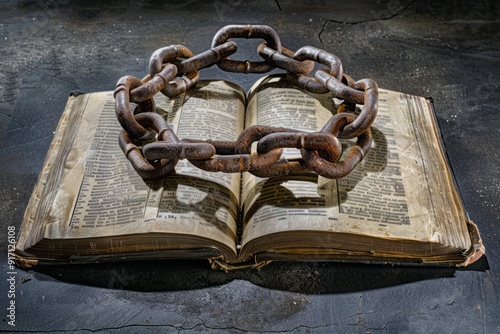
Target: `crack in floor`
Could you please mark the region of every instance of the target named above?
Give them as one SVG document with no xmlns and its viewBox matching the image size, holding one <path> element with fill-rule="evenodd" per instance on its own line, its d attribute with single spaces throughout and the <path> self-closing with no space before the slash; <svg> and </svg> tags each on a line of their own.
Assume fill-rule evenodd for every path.
<svg viewBox="0 0 500 334">
<path fill-rule="evenodd" d="M 327 25 L 329 22 L 338 24 L 351 25 L 355 25 L 378 21 L 383 21 L 390 20 L 399 15 L 413 4 L 417 1 L 416 0 L 412 0 L 404 6 L 394 13 L 386 17 L 374 17 L 370 19 L 363 20 L 350 22 L 342 21 L 338 20 L 330 19 L 325 20 L 319 33 L 318 34 L 318 38 L 322 46 L 324 46 L 324 43 L 322 37 L 321 37 L 325 30 Z"/>
</svg>

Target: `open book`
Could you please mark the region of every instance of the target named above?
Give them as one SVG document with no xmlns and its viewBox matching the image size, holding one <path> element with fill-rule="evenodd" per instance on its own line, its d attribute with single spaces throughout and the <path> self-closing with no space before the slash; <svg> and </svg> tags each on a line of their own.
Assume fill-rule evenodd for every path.
<svg viewBox="0 0 500 334">
<path fill-rule="evenodd" d="M 25 214 L 16 250 L 18 263 L 24 267 L 42 263 L 70 263 L 164 258 L 209 259 L 214 267 L 232 268 L 263 265 L 272 260 L 315 260 L 411 264 L 468 265 L 485 253 L 476 226 L 467 218 L 445 158 L 431 105 L 427 99 L 380 89 L 379 113 L 372 128 L 373 144 L 366 157 L 349 176 L 338 180 L 324 178 L 315 174 L 274 178 L 259 178 L 248 173 L 232 174 L 204 172 L 183 159 L 178 163 L 175 173 L 159 180 L 145 181 L 136 173 L 119 148 L 117 137 L 121 129 L 115 117 L 112 91 L 70 96 Z M 160 94 L 155 97 L 158 111 L 166 118 L 180 138 L 234 140 L 244 128 L 254 124 L 285 127 L 307 131 L 318 131 L 336 110 L 339 103 L 331 94 L 316 95 L 291 86 L 282 75 L 262 78 L 247 94 L 236 85 L 223 81 L 202 81 L 193 89 L 172 100 Z M 291 148 L 283 153 L 291 156 L 298 153 Z M 347 140 L 342 143 L 346 148 L 354 142 Z"/>
</svg>

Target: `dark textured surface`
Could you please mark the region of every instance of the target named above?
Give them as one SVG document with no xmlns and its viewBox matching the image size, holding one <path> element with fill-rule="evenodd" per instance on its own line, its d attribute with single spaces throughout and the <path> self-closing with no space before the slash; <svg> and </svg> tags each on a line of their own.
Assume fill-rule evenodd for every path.
<svg viewBox="0 0 500 334">
<path fill-rule="evenodd" d="M 0 88 L 0 250 L 3 264 L 0 276 L 0 329 L 6 331 L 59 333 L 78 332 L 113 333 L 117 332 L 314 333 L 500 333 L 500 244 L 500 158 L 496 146 L 500 132 L 500 80 L 499 5 L 494 1 L 377 1 L 331 3 L 323 0 L 309 1 L 171 1 L 167 4 L 151 1 L 112 2 L 67 0 L 58 2 L 26 1 L 0 2 Z M 357 79 L 368 77 L 375 79 L 381 87 L 433 98 L 445 145 L 469 214 L 479 227 L 486 247 L 490 271 L 466 271 L 438 268 L 410 268 L 324 263 L 275 263 L 259 271 L 215 272 L 204 262 L 155 262 L 40 268 L 36 271 L 16 271 L 16 327 L 7 326 L 7 226 L 18 227 L 69 92 L 76 90 L 87 92 L 113 89 L 118 78 L 126 74 L 142 77 L 145 73 L 150 54 L 159 47 L 174 44 L 185 44 L 195 53 L 206 50 L 218 29 L 225 25 L 243 23 L 268 24 L 277 30 L 284 45 L 293 50 L 305 45 L 321 47 L 340 57 L 348 74 Z M 202 72 L 202 78 L 224 78 L 248 88 L 259 76 L 224 73 L 214 67 Z M 235 59 L 256 58 L 255 51 L 258 42 L 238 41 L 240 48 Z"/>
</svg>

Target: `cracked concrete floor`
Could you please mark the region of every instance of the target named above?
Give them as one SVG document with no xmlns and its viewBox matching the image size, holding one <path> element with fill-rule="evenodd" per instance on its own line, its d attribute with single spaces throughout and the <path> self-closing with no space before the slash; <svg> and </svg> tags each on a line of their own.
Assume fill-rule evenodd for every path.
<svg viewBox="0 0 500 334">
<path fill-rule="evenodd" d="M 127 74 L 142 77 L 146 70 L 150 54 L 158 48 L 173 44 L 185 44 L 196 54 L 209 48 L 213 34 L 224 25 L 249 23 L 270 25 L 278 32 L 284 45 L 293 51 L 307 44 L 323 48 L 337 55 L 342 61 L 346 72 L 355 78 L 372 77 L 381 87 L 433 98 L 444 143 L 468 212 L 481 229 L 491 269 L 487 271 L 460 271 L 449 268 L 411 268 L 325 263 L 275 263 L 259 271 L 213 272 L 205 262 L 154 262 L 41 268 L 35 271 L 18 271 L 16 289 L 16 328 L 9 327 L 3 314 L 2 331 L 62 333 L 69 332 L 115 333 L 119 332 L 310 333 L 429 333 L 500 333 L 499 313 L 500 230 L 498 223 L 500 216 L 500 160 L 494 137 L 500 127 L 498 114 L 500 71 L 498 8 L 495 1 L 339 1 L 197 1 L 111 1 L 33 1 L 0 1 L 0 37 L 2 60 L 0 64 L 0 181 L 1 235 L 6 236 L 8 226 L 19 228 L 23 213 L 69 92 L 112 90 L 118 78 Z M 221 78 L 235 82 L 247 89 L 259 76 L 225 73 L 212 67 L 202 72 L 202 78 Z M 255 48 L 260 41 L 238 41 L 240 48 L 235 58 L 257 59 Z M 6 274 L 4 269 L 1 287 L 1 309 L 5 310 Z M 7 237 L 2 237 L 0 244 L 5 264 Z"/>
</svg>

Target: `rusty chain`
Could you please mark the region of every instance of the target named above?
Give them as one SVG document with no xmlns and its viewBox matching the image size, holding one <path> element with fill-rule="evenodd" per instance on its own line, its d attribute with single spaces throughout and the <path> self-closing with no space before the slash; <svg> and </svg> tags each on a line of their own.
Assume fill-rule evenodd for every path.
<svg viewBox="0 0 500 334">
<path fill-rule="evenodd" d="M 231 25 L 221 29 L 213 38 L 211 49 L 196 55 L 183 45 L 173 45 L 156 50 L 151 56 L 148 74 L 142 79 L 126 76 L 119 79 L 114 94 L 117 119 L 123 128 L 119 138 L 120 147 L 139 175 L 145 179 L 153 179 L 165 176 L 174 171 L 178 160 L 186 159 L 199 168 L 207 171 L 233 173 L 249 172 L 259 177 L 271 177 L 312 172 L 330 178 L 341 178 L 349 174 L 365 156 L 371 144 L 372 138 L 370 127 L 374 121 L 378 110 L 378 86 L 371 78 L 355 81 L 343 72 L 342 64 L 338 57 L 324 50 L 309 46 L 305 46 L 294 52 L 282 46 L 278 35 L 271 27 L 260 25 L 249 26 Z M 235 141 L 224 141 L 179 139 L 163 118 L 155 112 L 153 96 L 160 92 L 172 99 L 185 92 L 197 83 L 200 69 L 216 65 L 224 71 L 243 73 L 266 73 L 276 68 L 285 69 L 288 80 L 298 87 L 313 93 L 325 93 L 332 92 L 335 97 L 345 101 L 319 132 L 310 133 L 286 128 L 256 125 L 245 129 Z M 237 44 L 230 38 L 258 38 L 266 40 L 258 48 L 257 52 L 264 60 L 258 62 L 233 60 L 228 57 L 237 51 Z M 302 159 L 287 159 L 282 157 L 283 148 L 300 148 Z M 358 139 L 341 160 L 342 148 L 339 139 Z M 316 71 L 313 78 L 308 76 L 313 70 L 316 62 L 327 67 Z M 363 105 L 360 115 L 353 114 L 355 104 Z M 257 141 L 257 152 L 252 152 L 251 147 Z M 155 141 L 141 145 L 144 140 Z M 137 104 L 131 111 L 131 103 Z"/>
</svg>

